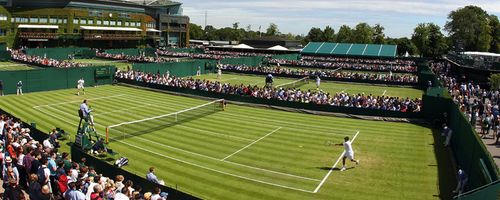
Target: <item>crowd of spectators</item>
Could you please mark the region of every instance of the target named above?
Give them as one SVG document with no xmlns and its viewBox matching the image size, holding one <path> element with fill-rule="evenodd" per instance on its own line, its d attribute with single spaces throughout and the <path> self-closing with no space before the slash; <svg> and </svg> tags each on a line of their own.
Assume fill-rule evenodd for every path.
<svg viewBox="0 0 500 200">
<path fill-rule="evenodd" d="M 231 65 L 221 65 L 222 70 L 231 70 L 241 72 L 252 72 L 267 73 L 275 75 L 294 75 L 315 77 L 315 76 L 331 78 L 350 80 L 369 80 L 389 82 L 408 83 L 418 83 L 418 76 L 411 74 L 376 73 L 360 72 L 349 72 L 338 70 L 317 70 L 295 69 L 276 67 L 253 67 L 241 65 L 237 66 Z"/>
<path fill-rule="evenodd" d="M 187 57 L 195 59 L 213 59 L 218 60 L 226 58 L 231 58 L 238 57 L 240 56 L 221 55 L 215 54 L 208 54 L 204 53 L 204 54 L 199 53 L 179 52 L 170 51 L 166 50 L 162 50 L 158 49 L 157 52 L 158 55 L 172 57 Z"/>
<path fill-rule="evenodd" d="M 82 63 L 74 62 L 70 60 L 58 60 L 39 56 L 31 55 L 27 55 L 21 50 L 12 50 L 11 53 L 11 58 L 18 61 L 36 64 L 37 65 L 41 65 L 51 67 L 61 68 L 80 67 L 86 67 L 91 65 Z"/>
<path fill-rule="evenodd" d="M 296 88 L 281 88 L 263 87 L 248 85 L 232 85 L 228 83 L 223 83 L 216 81 L 204 80 L 191 78 L 182 78 L 171 76 L 164 74 L 154 74 L 130 70 L 132 71 L 117 71 L 114 77 L 118 78 L 150 83 L 165 85 L 173 87 L 186 88 L 211 92 L 237 95 L 268 99 L 275 99 L 283 101 L 310 103 L 324 105 L 376 109 L 404 112 L 419 112 L 421 109 L 422 101 L 418 98 L 414 99 L 383 96 L 375 96 L 371 94 L 350 94 L 346 92 L 340 92 L 333 94 L 319 90 L 303 90 Z"/>
<path fill-rule="evenodd" d="M 24 128 L 21 121 L 8 116 L 4 114 L 0 114 L 0 147 L 2 151 L 0 158 L 4 160 L 2 167 L 2 176 L 4 192 L 3 199 L 12 200 L 21 200 L 25 199 L 40 200 L 55 200 L 59 199 L 72 200 L 122 200 L 135 199 L 133 200 L 152 199 L 157 200 L 166 199 L 167 193 L 161 192 L 159 188 L 155 188 L 153 192 L 148 192 L 142 191 L 140 185 L 136 185 L 131 181 L 120 175 L 113 178 L 107 177 L 100 174 L 92 167 L 88 166 L 85 159 L 76 161 L 69 158 L 69 154 L 65 152 L 61 153 L 58 152 L 59 142 L 59 138 L 64 135 L 64 131 L 59 129 L 53 130 L 50 134 L 49 138 L 40 142 L 33 139 L 30 134 L 31 130 L 28 128 Z"/>
<path fill-rule="evenodd" d="M 438 77 L 438 78 L 444 86 L 448 88 L 450 94 L 453 100 L 459 107 L 470 123 L 474 127 L 479 131 L 483 138 L 490 136 L 496 138 L 495 143 L 498 144 L 500 129 L 500 116 L 499 106 L 500 100 L 500 90 L 491 90 L 483 88 L 477 83 L 468 80 L 466 76 L 454 74 L 449 63 L 445 62 L 434 62 L 431 64 L 431 68 Z"/>
<path fill-rule="evenodd" d="M 151 56 L 139 55 L 134 56 L 122 54 L 111 54 L 103 52 L 98 52 L 97 51 L 96 56 L 101 58 L 119 60 L 126 60 L 130 62 L 138 62 L 157 63 L 174 62 L 178 61 L 175 59 L 167 58 L 158 56 L 152 57 Z"/>
<path fill-rule="evenodd" d="M 339 57 L 330 57 L 310 56 L 302 56 L 303 61 L 304 60 L 322 61 L 331 62 L 341 62 L 354 63 L 375 64 L 393 65 L 414 66 L 416 65 L 415 61 L 411 60 L 393 59 L 371 59 L 359 58 Z"/>
<path fill-rule="evenodd" d="M 335 69 L 340 68 L 348 70 L 355 70 L 378 71 L 387 71 L 407 73 L 415 73 L 417 69 L 416 66 L 412 65 L 387 64 L 383 64 L 375 63 L 376 64 L 368 63 L 361 63 L 339 62 L 322 61 L 308 60 L 296 60 L 274 59 L 270 59 L 269 64 L 279 65 L 296 66 L 300 67 L 317 68 L 324 68 Z"/>
<path fill-rule="evenodd" d="M 252 57 L 257 56 L 270 57 L 274 54 L 259 53 L 249 52 L 241 52 L 223 51 L 209 50 L 205 50 L 206 55 L 207 54 L 222 55 L 228 55 L 234 57 Z"/>
</svg>

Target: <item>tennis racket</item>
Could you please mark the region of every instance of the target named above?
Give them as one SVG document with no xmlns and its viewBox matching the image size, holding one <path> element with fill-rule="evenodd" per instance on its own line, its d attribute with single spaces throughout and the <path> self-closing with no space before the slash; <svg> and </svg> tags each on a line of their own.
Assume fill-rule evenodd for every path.
<svg viewBox="0 0 500 200">
<path fill-rule="evenodd" d="M 325 140 L 325 146 L 331 146 L 336 144 L 332 141 L 327 140 L 326 142 Z"/>
</svg>

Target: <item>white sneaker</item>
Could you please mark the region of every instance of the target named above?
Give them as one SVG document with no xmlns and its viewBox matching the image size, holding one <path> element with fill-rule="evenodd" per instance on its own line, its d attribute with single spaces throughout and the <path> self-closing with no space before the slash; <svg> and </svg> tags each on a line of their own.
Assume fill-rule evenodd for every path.
<svg viewBox="0 0 500 200">
<path fill-rule="evenodd" d="M 360 161 L 361 160 L 356 160 L 356 165 L 359 165 Z"/>
<path fill-rule="evenodd" d="M 339 170 L 341 171 L 345 171 L 346 169 L 347 168 L 343 167 Z"/>
</svg>

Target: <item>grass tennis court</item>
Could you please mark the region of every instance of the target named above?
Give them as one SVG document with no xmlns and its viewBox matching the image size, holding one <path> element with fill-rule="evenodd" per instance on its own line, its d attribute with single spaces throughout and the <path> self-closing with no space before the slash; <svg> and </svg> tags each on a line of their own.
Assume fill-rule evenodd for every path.
<svg viewBox="0 0 500 200">
<path fill-rule="evenodd" d="M 125 61 L 112 60 L 100 59 L 97 58 L 93 59 L 78 59 L 70 60 L 73 62 L 89 64 L 96 65 L 96 66 L 101 65 L 110 65 L 115 66 L 119 69 L 122 70 L 126 70 L 127 68 L 127 66 L 132 66 L 132 64 Z"/>
<path fill-rule="evenodd" d="M 39 67 L 32 66 L 20 63 L 10 62 L 0 62 L 0 71 L 8 71 L 21 70 L 25 70 L 38 69 Z"/>
<path fill-rule="evenodd" d="M 408 97 L 413 98 L 422 98 L 423 91 L 418 89 L 406 87 L 391 87 L 379 85 L 374 85 L 350 83 L 339 82 L 321 81 L 320 89 L 332 93 L 332 94 L 344 91 L 353 94 L 363 93 L 366 94 L 372 94 L 376 96 L 380 96 L 382 95 L 400 97 L 404 98 Z M 224 83 L 265 86 L 265 76 L 259 75 L 252 75 L 236 73 L 223 73 L 220 81 Z M 295 81 L 296 79 L 274 77 L 274 86 L 278 86 Z M 298 88 L 304 90 L 316 90 L 315 80 L 309 80 L 309 83 Z M 199 77 L 201 79 L 217 80 L 217 74 L 206 74 Z"/>
<path fill-rule="evenodd" d="M 413 124 L 363 120 L 303 114 L 229 104 L 225 111 L 220 111 L 191 120 L 155 129 L 150 132 L 111 142 L 110 146 L 113 150 L 130 159 L 130 164 L 125 169 L 144 176 L 150 166 L 156 167 L 156 175 L 170 186 L 177 185 L 179 189 L 204 199 L 372 199 L 437 199 L 439 194 L 438 161 L 444 154 L 435 153 L 432 129 Z M 74 134 L 78 123 L 77 109 L 83 99 L 88 99 L 93 110 L 98 132 L 103 133 L 106 126 L 168 114 L 210 102 L 210 101 L 178 96 L 121 86 L 104 86 L 95 88 L 87 88 L 86 96 L 76 96 L 74 89 L 26 94 L 22 96 L 1 96 L 0 107 L 28 122 L 37 122 L 37 127 L 44 131 L 58 127 Z M 339 163 L 332 168 L 343 152 L 343 147 L 326 146 L 324 141 L 331 140 L 340 143 L 345 136 L 355 137 L 353 145 L 357 158 L 361 160 L 361 164 L 344 172 L 338 172 Z M 65 145 L 61 151 L 69 151 Z"/>
</svg>

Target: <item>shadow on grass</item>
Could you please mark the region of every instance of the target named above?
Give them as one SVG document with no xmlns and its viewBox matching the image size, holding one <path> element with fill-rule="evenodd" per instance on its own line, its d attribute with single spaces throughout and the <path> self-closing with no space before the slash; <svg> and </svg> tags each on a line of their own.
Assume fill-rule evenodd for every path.
<svg viewBox="0 0 500 200">
<path fill-rule="evenodd" d="M 434 143 L 433 147 L 437 162 L 437 165 L 428 165 L 428 167 L 437 168 L 438 172 L 438 179 L 439 177 L 438 184 L 439 194 L 432 195 L 435 197 L 440 197 L 440 199 L 453 199 L 453 193 L 452 193 L 455 188 L 456 184 L 456 180 L 454 174 L 455 167 L 452 164 L 451 153 L 449 149 L 443 145 L 444 140 L 441 136 L 440 130 L 434 129 L 433 130 Z"/>
<path fill-rule="evenodd" d="M 335 171 L 340 171 L 340 168 L 338 167 L 333 168 L 329 167 L 317 167 L 318 169 L 328 171 L 330 170 Z M 349 170 L 356 168 L 354 167 L 346 167 L 346 171 Z"/>
</svg>

